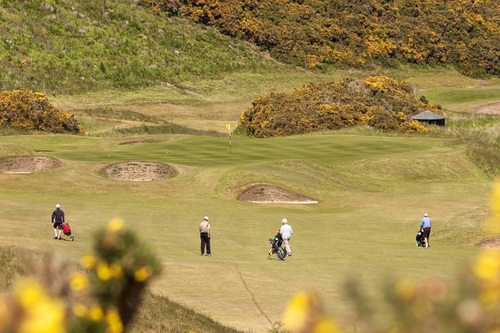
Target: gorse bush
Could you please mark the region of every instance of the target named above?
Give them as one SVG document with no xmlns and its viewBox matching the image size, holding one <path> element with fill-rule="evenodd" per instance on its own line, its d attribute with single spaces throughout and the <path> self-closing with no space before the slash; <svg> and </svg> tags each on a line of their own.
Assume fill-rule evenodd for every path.
<svg viewBox="0 0 500 333">
<path fill-rule="evenodd" d="M 13 91 L 0 91 L 0 128 L 8 127 L 57 133 L 67 132 L 76 133 L 83 132 L 83 127 L 79 125 L 77 119 L 72 115 L 55 108 L 48 100 L 44 94 L 37 92 L 33 93 L 26 90 L 17 90 Z"/>
<path fill-rule="evenodd" d="M 420 64 L 456 64 L 465 74 L 500 74 L 500 23 L 498 16 L 500 5 L 499 1 L 481 0 L 416 1 L 398 0 L 369 0 L 357 1 L 343 0 L 331 1 L 309 0 L 231 0 L 227 1 L 207 0 L 141 0 L 153 8 L 155 13 L 166 12 L 188 18 L 194 21 L 218 27 L 223 33 L 248 40 L 270 51 L 272 55 L 281 60 L 306 66 L 310 68 L 322 67 L 326 64 L 343 64 L 351 66 L 362 66 L 373 61 L 385 65 L 390 59 Z"/>
<path fill-rule="evenodd" d="M 443 113 L 438 106 L 424 103 L 420 100 L 416 101 L 414 90 L 411 85 L 405 82 L 401 82 L 382 76 L 368 78 L 363 81 L 357 81 L 348 78 L 335 82 L 317 84 L 311 83 L 289 94 L 283 93 L 274 93 L 267 96 L 263 96 L 252 102 L 251 107 L 241 115 L 238 127 L 260 138 L 265 137 L 301 134 L 317 131 L 331 130 L 363 124 L 382 130 L 404 132 L 428 132 L 427 128 L 420 123 L 410 120 L 411 116 L 427 109 L 439 113 Z"/>
<path fill-rule="evenodd" d="M 121 220 L 112 220 L 105 229 L 96 234 L 93 254 L 82 257 L 82 264 L 89 272 L 77 271 L 66 277 L 61 271 L 50 271 L 51 281 L 66 278 L 62 283 L 59 295 L 53 295 L 49 287 L 43 284 L 41 278 L 27 277 L 18 280 L 14 286 L 12 294 L 0 298 L 0 332 L 40 333 L 57 332 L 119 333 L 124 332 L 136 313 L 141 302 L 143 292 L 149 281 L 161 271 L 161 264 L 145 245 L 139 240 L 133 232 L 123 227 Z M 44 271 L 48 270 L 53 265 L 44 266 Z"/>
</svg>

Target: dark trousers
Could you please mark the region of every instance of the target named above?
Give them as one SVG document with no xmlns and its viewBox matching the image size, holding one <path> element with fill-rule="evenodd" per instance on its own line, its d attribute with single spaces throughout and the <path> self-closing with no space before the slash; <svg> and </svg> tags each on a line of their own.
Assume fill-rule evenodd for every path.
<svg viewBox="0 0 500 333">
<path fill-rule="evenodd" d="M 200 233 L 201 243 L 201 254 L 203 255 L 205 251 L 205 245 L 206 247 L 206 252 L 207 254 L 211 254 L 210 243 L 210 238 L 208 235 L 208 233 Z"/>
</svg>

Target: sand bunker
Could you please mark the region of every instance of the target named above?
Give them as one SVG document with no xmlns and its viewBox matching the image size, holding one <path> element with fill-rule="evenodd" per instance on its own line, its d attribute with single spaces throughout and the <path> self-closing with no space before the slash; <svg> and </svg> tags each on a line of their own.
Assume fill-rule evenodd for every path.
<svg viewBox="0 0 500 333">
<path fill-rule="evenodd" d="M 0 159 L 0 172 L 4 173 L 23 174 L 27 174 L 51 169 L 59 167 L 61 164 L 60 160 L 51 157 L 37 156 L 18 156 L 16 157 L 5 157 Z"/>
<path fill-rule="evenodd" d="M 154 162 L 122 162 L 120 163 L 113 164 L 103 169 L 102 172 L 106 177 L 114 180 L 129 181 L 152 181 L 168 179 L 174 177 L 176 174 L 176 170 L 171 166 L 167 164 Z"/>
<path fill-rule="evenodd" d="M 496 237 L 493 237 L 482 241 L 475 245 L 478 247 L 483 248 L 491 248 L 496 249 L 500 248 L 500 236 Z"/>
<path fill-rule="evenodd" d="M 498 115 L 500 115 L 500 103 L 492 103 L 481 107 L 476 110 L 476 114 Z"/>
<path fill-rule="evenodd" d="M 312 199 L 290 191 L 272 185 L 266 184 L 258 184 L 252 186 L 248 188 L 240 195 L 239 200 L 248 202 L 257 203 L 275 203 L 298 204 L 311 204 L 318 203 L 318 201 Z"/>
</svg>

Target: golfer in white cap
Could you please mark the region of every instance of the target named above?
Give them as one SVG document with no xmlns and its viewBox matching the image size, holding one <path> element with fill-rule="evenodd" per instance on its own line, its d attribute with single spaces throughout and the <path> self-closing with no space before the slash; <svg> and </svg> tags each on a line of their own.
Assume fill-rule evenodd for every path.
<svg viewBox="0 0 500 333">
<path fill-rule="evenodd" d="M 201 255 L 203 256 L 205 252 L 205 246 L 206 248 L 206 254 L 207 256 L 211 256 L 210 240 L 210 228 L 209 217 L 205 216 L 199 226 L 201 245 Z"/>
<path fill-rule="evenodd" d="M 62 225 L 65 221 L 65 217 L 64 212 L 60 209 L 60 204 L 56 204 L 56 209 L 52 212 L 51 222 L 53 226 L 55 235 L 55 237 L 53 238 L 61 240 L 62 229 Z"/>
<path fill-rule="evenodd" d="M 427 249 L 429 246 L 429 240 L 431 228 L 431 220 L 428 215 L 426 212 L 424 215 L 424 217 L 421 222 L 421 229 L 425 230 L 423 234 L 426 245 L 425 246 Z"/>
<path fill-rule="evenodd" d="M 289 245 L 289 241 L 291 237 L 293 232 L 292 227 L 288 224 L 288 220 L 284 217 L 282 220 L 282 225 L 280 229 L 280 233 L 287 252 L 287 256 L 291 256 L 292 255 L 290 246 Z"/>
</svg>

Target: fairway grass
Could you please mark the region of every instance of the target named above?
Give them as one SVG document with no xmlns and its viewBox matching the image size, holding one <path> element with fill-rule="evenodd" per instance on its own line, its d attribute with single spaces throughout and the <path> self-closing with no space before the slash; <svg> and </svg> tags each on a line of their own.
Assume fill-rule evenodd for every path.
<svg viewBox="0 0 500 333">
<path fill-rule="evenodd" d="M 484 238 L 481 226 L 489 211 L 489 200 L 492 184 L 467 158 L 463 147 L 454 145 L 448 140 L 422 136 L 401 136 L 370 133 L 342 131 L 284 138 L 256 139 L 235 136 L 230 154 L 227 137 L 164 135 L 132 137 L 97 137 L 54 135 L 2 136 L 0 156 L 34 154 L 59 158 L 63 162 L 60 168 L 32 174 L 0 174 L 1 245 L 14 245 L 66 255 L 76 260 L 90 251 L 93 231 L 113 218 L 121 218 L 153 248 L 164 265 L 164 272 L 153 284 L 152 291 L 169 297 L 232 327 L 264 333 L 272 327 L 253 300 L 272 321 L 279 321 L 286 304 L 297 291 L 317 290 L 323 298 L 329 311 L 345 320 L 349 307 L 342 290 L 347 278 L 356 276 L 370 294 L 375 294 L 380 281 L 401 276 L 412 278 L 421 285 L 433 278 L 451 279 L 460 267 L 476 255 L 475 243 Z M 168 180 L 149 182 L 114 181 L 103 177 L 100 170 L 106 166 L 121 161 L 150 161 L 167 163 L 177 169 L 177 176 Z M 316 205 L 256 204 L 238 201 L 237 197 L 242 187 L 255 182 L 268 183 L 298 192 L 319 201 Z M 286 217 L 294 230 L 291 245 L 293 255 L 284 262 L 267 259 L 268 241 L 279 227 L 282 217 Z M 49 219 L 56 203 L 60 203 L 75 236 L 75 242 L 55 241 Z M 212 228 L 212 257 L 199 256 L 198 225 L 204 215 L 210 216 Z M 415 247 L 415 236 L 424 212 L 428 212 L 433 222 L 430 249 Z M 143 142 L 136 144 L 121 144 L 130 141 Z"/>
</svg>

